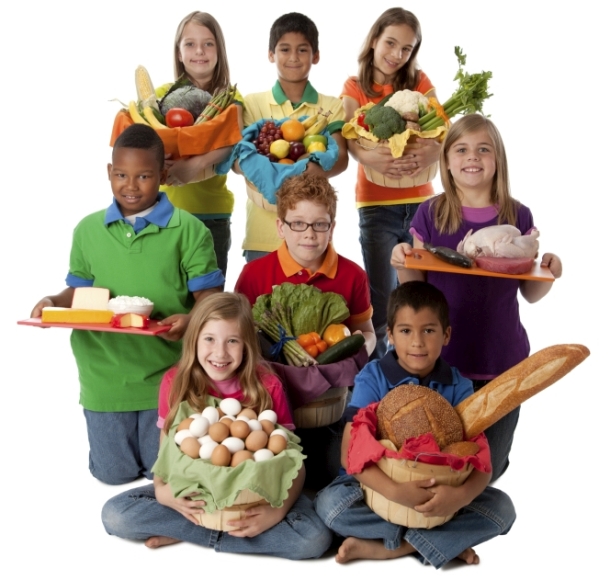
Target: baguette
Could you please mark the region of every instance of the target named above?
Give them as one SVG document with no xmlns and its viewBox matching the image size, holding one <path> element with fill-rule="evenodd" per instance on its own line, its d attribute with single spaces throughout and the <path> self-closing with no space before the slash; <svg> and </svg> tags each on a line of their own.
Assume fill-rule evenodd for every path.
<svg viewBox="0 0 611 580">
<path fill-rule="evenodd" d="M 491 381 L 481 389 L 454 407 L 462 421 L 465 433 L 465 439 L 470 439 L 486 429 L 517 407 L 526 400 L 560 379 L 586 358 L 590 353 L 586 346 L 570 344 L 550 346 L 537 352 Z"/>
</svg>

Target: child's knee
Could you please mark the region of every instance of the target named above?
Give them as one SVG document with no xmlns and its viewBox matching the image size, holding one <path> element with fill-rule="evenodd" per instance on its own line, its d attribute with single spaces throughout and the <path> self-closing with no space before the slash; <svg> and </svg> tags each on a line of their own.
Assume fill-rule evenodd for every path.
<svg viewBox="0 0 611 580">
<path fill-rule="evenodd" d="M 316 512 L 326 526 L 331 527 L 332 524 L 336 517 L 356 502 L 363 499 L 362 489 L 359 484 L 354 478 L 347 476 L 340 476 L 334 480 L 331 484 L 319 492 L 314 501 L 314 505 Z"/>
<path fill-rule="evenodd" d="M 286 522 L 293 530 L 298 537 L 297 541 L 293 542 L 288 557 L 295 560 L 310 559 L 318 558 L 326 552 L 331 545 L 333 537 L 332 533 L 318 516 L 314 510 L 312 504 L 308 498 L 300 498 L 295 504 L 293 508 L 286 516 Z"/>
<path fill-rule="evenodd" d="M 90 462 L 90 466 L 89 468 L 91 473 L 95 478 L 104 483 L 110 485 L 121 485 L 135 481 L 143 475 L 140 471 L 129 470 L 125 471 L 114 469 L 107 470 L 98 468 Z"/>
</svg>

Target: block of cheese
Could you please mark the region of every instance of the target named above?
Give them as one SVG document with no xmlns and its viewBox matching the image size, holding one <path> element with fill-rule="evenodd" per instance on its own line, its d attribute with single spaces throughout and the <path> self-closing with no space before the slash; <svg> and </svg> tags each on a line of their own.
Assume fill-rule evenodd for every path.
<svg viewBox="0 0 611 580">
<path fill-rule="evenodd" d="M 74 293 L 71 307 L 73 309 L 96 310 L 108 310 L 108 304 L 110 297 L 109 289 L 96 287 L 79 287 L 74 289 Z"/>
<path fill-rule="evenodd" d="M 41 321 L 51 323 L 65 323 L 69 324 L 82 323 L 109 323 L 114 314 L 111 310 L 91 309 L 59 308 L 60 307 L 45 307 L 42 311 Z"/>
<path fill-rule="evenodd" d="M 149 324 L 149 318 L 140 314 L 134 313 L 125 313 L 123 314 L 118 314 L 114 315 L 112 322 L 112 326 L 118 328 L 134 327 L 135 328 L 148 328 Z"/>
</svg>

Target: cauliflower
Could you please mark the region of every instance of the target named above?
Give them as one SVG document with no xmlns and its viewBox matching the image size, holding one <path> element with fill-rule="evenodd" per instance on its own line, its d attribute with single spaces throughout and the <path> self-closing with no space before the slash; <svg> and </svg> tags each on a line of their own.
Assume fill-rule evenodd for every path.
<svg viewBox="0 0 611 580">
<path fill-rule="evenodd" d="M 391 97 L 385 104 L 386 107 L 391 107 L 399 113 L 403 119 L 410 120 L 418 120 L 416 119 L 406 117 L 415 115 L 421 116 L 428 112 L 429 107 L 428 102 L 428 98 L 416 91 L 412 91 L 405 89 L 394 93 Z"/>
</svg>

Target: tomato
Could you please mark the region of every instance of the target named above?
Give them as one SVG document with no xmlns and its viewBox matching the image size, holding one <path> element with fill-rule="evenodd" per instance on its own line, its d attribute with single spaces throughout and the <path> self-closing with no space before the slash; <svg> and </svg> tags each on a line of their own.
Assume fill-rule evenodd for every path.
<svg viewBox="0 0 611 580">
<path fill-rule="evenodd" d="M 318 352 L 320 354 L 326 351 L 328 347 L 327 343 L 325 341 L 321 340 L 315 343 L 316 348 L 317 346 Z"/>
<path fill-rule="evenodd" d="M 296 340 L 299 345 L 305 348 L 305 347 L 309 346 L 314 345 L 316 341 L 314 337 L 312 337 L 309 333 L 307 334 L 303 334 L 298 336 Z"/>
<path fill-rule="evenodd" d="M 194 124 L 194 119 L 192 114 L 188 110 L 181 108 L 171 108 L 165 116 L 165 120 L 168 127 L 172 128 L 179 127 L 183 127 L 190 126 Z"/>
<path fill-rule="evenodd" d="M 318 349 L 315 345 L 309 345 L 311 346 L 306 346 L 304 349 L 308 354 L 314 358 L 319 354 Z"/>
</svg>

